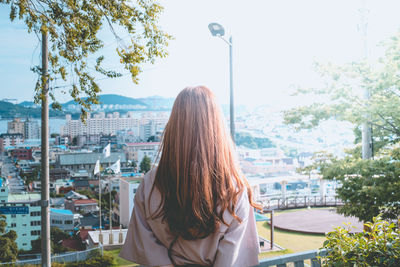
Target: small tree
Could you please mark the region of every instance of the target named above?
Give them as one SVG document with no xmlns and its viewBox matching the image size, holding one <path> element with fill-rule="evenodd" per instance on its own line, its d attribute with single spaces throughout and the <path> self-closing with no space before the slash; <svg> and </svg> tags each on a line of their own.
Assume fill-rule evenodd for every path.
<svg viewBox="0 0 400 267">
<path fill-rule="evenodd" d="M 365 223 L 365 229 L 362 233 L 352 234 L 348 229 L 341 227 L 337 227 L 334 231 L 327 233 L 327 239 L 324 243 L 323 248 L 327 249 L 327 255 L 323 262 L 323 266 L 341 266 L 345 267 L 362 266 L 400 266 L 400 234 L 399 230 L 395 224 L 382 220 L 379 216 L 374 218 L 372 223 Z"/>
<path fill-rule="evenodd" d="M 40 176 L 39 177 L 40 171 L 40 167 L 38 166 L 36 166 L 32 171 L 31 173 L 26 173 L 22 172 L 21 176 L 27 186 L 34 181 L 38 180 Z"/>
<path fill-rule="evenodd" d="M 141 173 L 145 173 L 149 171 L 151 168 L 151 159 L 146 155 L 145 155 L 142 160 L 140 164 L 140 171 Z"/>
<path fill-rule="evenodd" d="M 337 179 L 342 185 L 337 191 L 338 196 L 346 204 L 338 209 L 339 213 L 358 217 L 361 221 L 368 221 L 381 212 L 384 218 L 397 218 L 400 214 L 400 198 L 398 181 L 400 177 L 399 167 L 400 127 L 400 86 L 398 75 L 400 68 L 400 31 L 394 36 L 386 44 L 386 52 L 379 62 L 372 65 L 366 61 L 354 62 L 341 66 L 335 66 L 331 64 L 316 64 L 317 69 L 326 83 L 324 87 L 299 89 L 296 94 L 318 99 L 319 102 L 286 111 L 284 115 L 285 123 L 292 125 L 298 129 L 308 129 L 316 127 L 322 122 L 329 119 L 348 122 L 353 125 L 355 137 L 354 143 L 359 145 L 348 151 L 343 159 L 333 159 L 329 162 L 323 162 L 317 166 L 324 179 Z M 361 127 L 365 122 L 370 126 L 373 134 L 373 153 L 374 159 L 361 159 L 361 153 Z M 364 91 L 368 91 L 370 98 L 363 98 Z"/>
<path fill-rule="evenodd" d="M 4 215 L 0 215 L 0 233 L 2 234 L 0 237 L 0 262 L 11 262 L 16 260 L 17 259 L 18 251 L 18 247 L 15 241 L 17 237 L 17 233 L 13 230 L 9 231 L 10 232 L 5 233 L 6 223 L 6 218 Z"/>
<path fill-rule="evenodd" d="M 137 167 L 137 165 L 136 161 L 132 160 L 130 163 L 130 167 L 135 168 Z"/>
<path fill-rule="evenodd" d="M 69 235 L 62 230 L 57 227 L 51 227 L 51 249 L 52 253 L 60 253 L 68 251 L 68 248 L 64 247 L 61 243 L 62 241 L 69 238 Z M 34 253 L 40 253 L 41 249 L 41 239 L 40 237 L 37 239 L 32 241 L 31 243 L 32 247 L 31 252 Z"/>
</svg>

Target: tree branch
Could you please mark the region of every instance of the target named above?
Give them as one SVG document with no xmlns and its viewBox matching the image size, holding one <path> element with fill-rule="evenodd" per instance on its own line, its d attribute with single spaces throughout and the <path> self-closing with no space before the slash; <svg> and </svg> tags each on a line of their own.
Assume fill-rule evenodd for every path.
<svg viewBox="0 0 400 267">
<path fill-rule="evenodd" d="M 392 123 L 382 115 L 378 112 L 375 113 L 384 121 L 392 127 L 397 135 L 400 135 L 400 130 Z"/>
</svg>

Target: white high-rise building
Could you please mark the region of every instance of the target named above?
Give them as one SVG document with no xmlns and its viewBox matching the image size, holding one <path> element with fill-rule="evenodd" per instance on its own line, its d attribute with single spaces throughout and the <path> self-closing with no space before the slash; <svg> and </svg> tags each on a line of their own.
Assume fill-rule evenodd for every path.
<svg viewBox="0 0 400 267">
<path fill-rule="evenodd" d="M 149 120 L 149 121 L 143 124 L 141 124 L 139 130 L 140 128 L 139 135 L 141 140 L 145 142 L 147 141 L 150 136 L 154 136 L 155 134 L 155 123 L 153 120 Z"/>
<path fill-rule="evenodd" d="M 128 227 L 134 204 L 134 198 L 137 188 L 139 187 L 141 178 L 132 178 L 134 177 L 125 178 L 121 177 L 120 180 L 119 190 L 120 198 L 119 196 L 120 201 L 119 205 L 120 223 L 123 227 Z"/>
<path fill-rule="evenodd" d="M 121 130 L 132 130 L 136 133 L 143 132 L 143 137 L 149 137 L 155 134 L 157 129 L 163 129 L 169 118 L 165 114 L 147 113 L 145 117 L 139 118 L 130 112 L 122 116 L 117 112 L 106 114 L 103 112 L 91 115 L 89 113 L 85 124 L 79 120 L 73 120 L 70 115 L 66 115 L 66 125 L 63 126 L 61 130 L 61 136 L 69 136 L 72 138 L 81 135 L 87 135 L 102 134 L 107 135 L 111 134 L 114 135 Z M 141 129 L 141 125 L 144 125 L 143 131 Z"/>
<path fill-rule="evenodd" d="M 127 129 L 134 129 L 139 127 L 139 120 L 135 118 L 128 116 L 121 117 L 119 113 L 117 112 L 110 114 L 105 115 L 105 113 L 101 112 L 93 115 L 89 114 L 85 124 L 79 120 L 72 120 L 70 116 L 66 118 L 66 125 L 62 127 L 61 131 L 61 135 L 66 136 L 75 137 L 79 135 L 109 134 L 116 134 L 117 131 Z"/>
<path fill-rule="evenodd" d="M 40 139 L 40 136 L 41 130 L 37 121 L 35 120 L 27 119 L 24 123 L 24 135 L 25 139 Z"/>
</svg>

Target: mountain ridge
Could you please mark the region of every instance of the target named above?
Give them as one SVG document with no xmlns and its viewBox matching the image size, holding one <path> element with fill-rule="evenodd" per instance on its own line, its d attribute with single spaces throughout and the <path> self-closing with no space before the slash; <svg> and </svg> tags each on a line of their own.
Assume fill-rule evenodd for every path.
<svg viewBox="0 0 400 267">
<path fill-rule="evenodd" d="M 142 105 L 147 107 L 147 104 L 137 99 L 129 97 L 116 94 L 101 94 L 103 95 L 99 95 L 99 104 L 102 105 L 117 105 L 115 104 L 124 105 Z M 72 100 L 61 105 L 63 106 L 72 105 L 76 105 L 76 103 Z M 87 98 L 82 98 L 85 99 Z"/>
<path fill-rule="evenodd" d="M 99 95 L 100 105 L 111 105 L 105 109 L 107 112 L 116 111 L 125 112 L 129 110 L 166 110 L 171 109 L 175 98 L 167 98 L 160 96 L 153 96 L 142 98 L 133 98 L 115 94 L 102 94 L 104 95 Z M 36 104 L 32 101 L 22 101 L 21 103 L 15 104 L 5 101 L 0 101 L 0 118 L 8 118 L 23 117 L 40 118 L 41 114 L 41 110 L 40 105 Z M 79 116 L 80 112 L 79 106 L 72 100 L 61 104 L 63 110 L 52 110 L 50 104 L 50 117 L 58 117 L 65 116 L 65 114 L 71 114 Z M 76 107 L 69 110 L 68 105 L 73 105 Z M 126 107 L 121 107 L 121 105 L 126 105 Z M 131 106 L 138 106 L 134 107 Z"/>
<path fill-rule="evenodd" d="M 24 118 L 27 117 L 36 118 L 40 118 L 41 114 L 41 108 L 26 107 L 22 105 L 18 104 L 14 104 L 9 102 L 4 101 L 0 101 L 0 117 L 3 118 L 11 118 L 20 117 Z M 64 112 L 56 110 L 49 110 L 50 117 L 57 117 L 65 115 Z"/>
</svg>

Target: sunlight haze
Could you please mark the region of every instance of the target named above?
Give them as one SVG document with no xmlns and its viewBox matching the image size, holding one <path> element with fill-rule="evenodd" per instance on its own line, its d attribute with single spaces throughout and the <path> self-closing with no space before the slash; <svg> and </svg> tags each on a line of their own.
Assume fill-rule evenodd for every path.
<svg viewBox="0 0 400 267">
<path fill-rule="evenodd" d="M 315 0 L 299 1 L 190 1 L 171 0 L 162 2 L 165 9 L 160 21 L 162 28 L 174 37 L 168 49 L 170 55 L 166 59 L 157 60 L 156 64 L 143 66 L 144 71 L 140 76 L 139 85 L 133 84 L 128 74 L 119 79 L 107 79 L 99 81 L 104 93 L 113 93 L 136 98 L 155 95 L 173 97 L 186 86 L 203 84 L 211 88 L 217 95 L 221 103 L 229 103 L 229 53 L 228 45 L 218 38 L 212 37 L 207 27 L 210 22 L 218 22 L 224 26 L 228 37 L 232 33 L 234 46 L 233 50 L 235 104 L 240 105 L 272 105 L 282 107 L 288 107 L 306 99 L 298 99 L 287 97 L 298 87 L 317 86 L 323 83 L 313 68 L 313 62 L 330 62 L 341 64 L 359 59 L 361 55 L 361 35 L 358 29 L 361 1 L 319 1 Z M 27 34 L 25 26 L 21 23 L 11 23 L 8 18 L 9 6 L 0 6 L 0 27 L 2 34 L 2 41 L 0 45 L 0 78 L 2 82 L 0 98 L 10 98 L 10 92 L 15 92 L 14 97 L 19 101 L 32 100 L 36 77 L 29 69 L 40 62 L 40 48 L 37 37 L 33 34 Z M 368 50 L 370 58 L 375 58 L 383 53 L 383 48 L 376 45 L 395 34 L 400 25 L 400 19 L 397 13 L 400 8 L 400 1 L 367 1 L 368 15 Z M 106 61 L 109 66 L 126 73 L 118 62 L 118 57 L 115 52 L 115 38 L 110 35 L 104 35 Z M 61 102 L 70 100 L 69 96 L 57 93 Z"/>
</svg>

